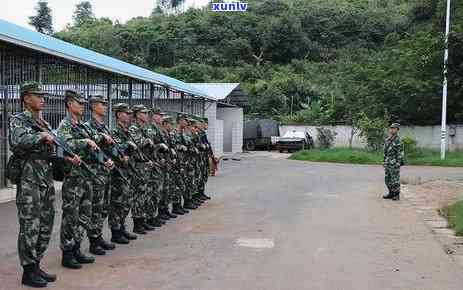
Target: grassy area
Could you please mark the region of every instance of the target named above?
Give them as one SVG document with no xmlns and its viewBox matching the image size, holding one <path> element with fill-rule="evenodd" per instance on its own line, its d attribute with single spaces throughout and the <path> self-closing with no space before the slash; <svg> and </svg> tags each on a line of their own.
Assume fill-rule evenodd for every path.
<svg viewBox="0 0 463 290">
<path fill-rule="evenodd" d="M 455 230 L 456 234 L 460 236 L 463 236 L 463 201 L 459 201 L 452 205 L 443 209 L 441 212 L 447 219 L 449 224 L 449 227 Z"/>
<path fill-rule="evenodd" d="M 383 157 L 382 152 L 371 152 L 360 149 L 337 148 L 323 150 L 317 149 L 300 151 L 295 153 L 290 156 L 290 159 L 297 160 L 321 162 L 350 163 L 355 164 L 382 164 Z M 412 154 L 406 154 L 406 165 L 444 166 L 449 167 L 463 167 L 463 152 L 455 152 L 447 153 L 446 160 L 440 160 L 440 153 L 436 151 L 420 149 Z"/>
</svg>

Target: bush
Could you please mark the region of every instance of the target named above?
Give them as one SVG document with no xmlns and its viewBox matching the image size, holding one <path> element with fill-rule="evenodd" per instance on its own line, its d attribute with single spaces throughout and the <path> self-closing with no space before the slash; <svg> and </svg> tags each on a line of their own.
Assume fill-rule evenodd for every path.
<svg viewBox="0 0 463 290">
<path fill-rule="evenodd" d="M 401 138 L 402 143 L 404 147 L 405 158 L 416 157 L 418 157 L 422 155 L 422 151 L 417 147 L 417 141 L 413 138 L 410 136 L 405 136 Z"/>
<path fill-rule="evenodd" d="M 356 127 L 360 129 L 360 136 L 366 141 L 367 145 L 367 149 L 371 151 L 380 151 L 383 147 L 384 141 L 386 137 L 386 132 L 385 128 L 389 122 L 386 117 L 382 118 L 380 117 L 374 118 L 370 118 L 363 113 L 357 122 Z"/>
<path fill-rule="evenodd" d="M 316 129 L 318 133 L 318 139 L 319 147 L 322 149 L 327 149 L 333 147 L 335 139 L 335 137 L 337 134 L 337 133 L 329 129 L 321 127 L 316 128 Z"/>
</svg>

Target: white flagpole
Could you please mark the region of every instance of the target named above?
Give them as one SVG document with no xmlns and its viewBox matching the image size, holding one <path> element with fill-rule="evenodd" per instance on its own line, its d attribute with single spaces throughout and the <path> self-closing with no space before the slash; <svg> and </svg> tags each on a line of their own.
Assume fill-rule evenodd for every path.
<svg viewBox="0 0 463 290">
<path fill-rule="evenodd" d="M 447 114 L 447 91 L 448 83 L 447 79 L 448 63 L 448 57 L 449 53 L 448 48 L 448 42 L 450 27 L 450 14 L 451 0 L 447 0 L 446 26 L 445 35 L 445 44 L 444 42 L 445 47 L 444 56 L 444 70 L 443 75 L 444 73 L 443 87 L 442 110 L 441 133 L 441 159 L 444 160 L 446 153 L 446 142 L 447 134 L 446 130 Z"/>
</svg>

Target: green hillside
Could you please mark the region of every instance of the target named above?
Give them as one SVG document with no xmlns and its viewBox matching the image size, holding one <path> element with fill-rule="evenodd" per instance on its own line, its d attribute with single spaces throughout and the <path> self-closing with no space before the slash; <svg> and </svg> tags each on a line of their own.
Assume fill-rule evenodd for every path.
<svg viewBox="0 0 463 290">
<path fill-rule="evenodd" d="M 147 18 L 136 18 L 123 25 L 104 19 L 89 19 L 79 26 L 71 26 L 55 35 L 60 38 L 172 76 L 190 82 L 240 82 L 250 96 L 251 105 L 247 113 L 259 113 L 289 122 L 330 123 L 354 124 L 361 116 L 395 119 L 405 124 L 438 124 L 440 120 L 442 80 L 444 0 L 341 0 L 291 1 L 269 0 L 265 1 L 249 1 L 249 10 L 245 13 L 212 13 L 209 7 L 200 10 L 191 10 L 176 16 L 163 14 L 158 11 Z M 455 3 L 452 13 L 453 18 L 449 80 L 449 122 L 463 122 L 463 96 L 461 83 L 463 79 L 463 33 L 462 29 L 463 3 Z"/>
</svg>

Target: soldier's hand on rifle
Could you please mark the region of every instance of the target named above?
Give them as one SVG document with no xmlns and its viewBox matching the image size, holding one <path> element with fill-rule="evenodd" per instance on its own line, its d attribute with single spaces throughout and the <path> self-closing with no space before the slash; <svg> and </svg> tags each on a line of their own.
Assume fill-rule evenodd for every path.
<svg viewBox="0 0 463 290">
<path fill-rule="evenodd" d="M 110 159 L 108 160 L 104 163 L 105 167 L 110 168 L 108 169 L 112 169 L 114 166 L 114 162 Z"/>
<path fill-rule="evenodd" d="M 90 148 L 93 151 L 97 151 L 101 149 L 99 147 L 93 140 L 89 139 L 85 139 L 85 140 L 87 144 Z"/>
<path fill-rule="evenodd" d="M 147 163 L 149 167 L 153 167 L 154 165 L 154 164 L 151 160 L 147 162 Z"/>
<path fill-rule="evenodd" d="M 74 157 L 66 157 L 65 159 L 70 162 L 74 165 L 76 165 L 76 166 L 80 165 L 81 161 L 80 157 L 77 155 L 72 156 Z"/>
<path fill-rule="evenodd" d="M 109 136 L 105 134 L 102 134 L 106 144 L 113 144 L 115 143 L 112 137 Z"/>
<path fill-rule="evenodd" d="M 130 141 L 127 142 L 127 143 L 132 149 L 133 150 L 137 150 L 137 146 L 134 142 Z"/>
<path fill-rule="evenodd" d="M 123 156 L 122 158 L 122 162 L 126 165 L 128 165 L 129 161 L 129 157 L 127 156 Z"/>
<path fill-rule="evenodd" d="M 40 140 L 42 143 L 50 145 L 53 144 L 53 138 L 49 133 L 45 132 L 40 132 Z"/>
</svg>

